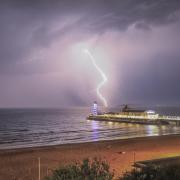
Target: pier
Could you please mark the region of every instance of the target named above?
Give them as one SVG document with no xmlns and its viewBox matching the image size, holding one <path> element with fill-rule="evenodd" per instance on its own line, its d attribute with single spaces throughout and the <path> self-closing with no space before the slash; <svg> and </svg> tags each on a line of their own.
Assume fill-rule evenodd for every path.
<svg viewBox="0 0 180 180">
<path fill-rule="evenodd" d="M 103 121 L 116 122 L 128 123 L 143 124 L 165 125 L 171 125 L 180 126 L 180 116 L 170 116 L 160 115 L 153 110 L 147 110 L 130 108 L 128 105 L 125 105 L 120 112 L 107 112 L 102 114 L 98 113 L 98 108 L 97 103 L 98 102 L 94 101 L 92 113 L 86 118 L 89 120 Z"/>
<path fill-rule="evenodd" d="M 180 126 L 180 116 L 146 116 L 141 116 L 126 115 L 118 114 L 103 114 L 101 115 L 90 115 L 86 118 L 89 120 L 104 121 L 128 123 L 145 124 L 163 125 L 171 125 Z"/>
</svg>

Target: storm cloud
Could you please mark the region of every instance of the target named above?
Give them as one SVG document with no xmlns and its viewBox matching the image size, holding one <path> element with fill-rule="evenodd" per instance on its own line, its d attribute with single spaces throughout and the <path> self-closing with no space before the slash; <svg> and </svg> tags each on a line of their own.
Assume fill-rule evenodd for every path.
<svg viewBox="0 0 180 180">
<path fill-rule="evenodd" d="M 18 0 L 1 1 L 0 8 L 0 91 L 0 107 L 21 106 L 36 106 L 40 107 L 44 106 L 48 107 L 55 106 L 87 106 L 95 99 L 99 100 L 95 93 L 95 89 L 100 79 L 99 75 L 94 69 L 91 63 L 82 54 L 81 49 L 85 47 L 89 48 L 108 77 L 108 81 L 107 85 L 103 87 L 102 92 L 111 106 L 127 103 L 156 104 L 179 104 L 180 98 L 179 91 L 180 93 L 180 75 L 179 71 L 180 65 L 180 54 L 179 50 L 180 44 L 180 1 L 176 0 L 154 0 L 150 1 L 146 0 L 77 0 L 34 0 L 28 1 Z"/>
</svg>

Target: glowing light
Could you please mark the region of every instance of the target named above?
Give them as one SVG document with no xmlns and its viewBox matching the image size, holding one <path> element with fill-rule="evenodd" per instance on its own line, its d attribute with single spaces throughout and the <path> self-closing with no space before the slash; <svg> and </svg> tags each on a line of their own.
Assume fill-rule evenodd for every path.
<svg viewBox="0 0 180 180">
<path fill-rule="evenodd" d="M 96 116 L 97 114 L 97 104 L 98 103 L 94 102 L 93 107 L 93 115 Z"/>
<path fill-rule="evenodd" d="M 100 74 L 102 78 L 102 80 L 98 85 L 96 89 L 97 94 L 99 98 L 100 98 L 106 108 L 108 106 L 107 101 L 104 96 L 100 93 L 100 90 L 105 83 L 107 82 L 107 78 L 106 76 L 100 67 L 96 64 L 96 60 L 95 59 L 88 49 L 84 49 L 84 53 L 86 53 L 90 58 L 94 66 Z"/>
</svg>

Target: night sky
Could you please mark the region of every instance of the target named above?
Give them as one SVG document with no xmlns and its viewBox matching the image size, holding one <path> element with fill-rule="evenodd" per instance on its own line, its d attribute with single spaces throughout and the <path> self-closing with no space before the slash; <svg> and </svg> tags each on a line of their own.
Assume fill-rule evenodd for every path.
<svg viewBox="0 0 180 180">
<path fill-rule="evenodd" d="M 101 81 L 101 77 L 93 66 L 91 61 L 82 52 L 84 48 L 89 50 L 93 55 L 97 63 L 102 69 L 107 76 L 108 80 L 101 90 L 101 92 L 108 102 L 109 106 L 114 106 L 126 103 L 128 104 L 159 105 L 180 105 L 180 0 L 28 0 L 0 0 L 0 107 L 56 107 L 79 106 L 90 106 L 95 99 L 101 104 L 96 94 L 96 90 L 97 84 Z"/>
</svg>

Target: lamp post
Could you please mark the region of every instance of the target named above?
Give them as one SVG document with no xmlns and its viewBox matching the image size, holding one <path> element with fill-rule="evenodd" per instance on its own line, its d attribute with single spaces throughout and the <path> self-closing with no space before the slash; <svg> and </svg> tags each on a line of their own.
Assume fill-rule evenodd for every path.
<svg viewBox="0 0 180 180">
<path fill-rule="evenodd" d="M 39 180 L 41 180 L 41 166 L 40 157 L 38 157 L 38 167 L 39 171 L 38 172 L 39 176 Z"/>
</svg>

